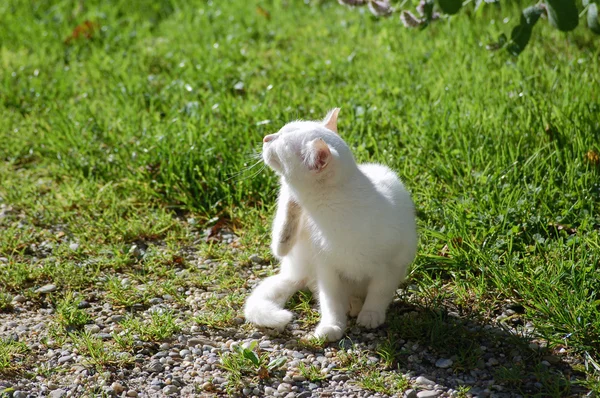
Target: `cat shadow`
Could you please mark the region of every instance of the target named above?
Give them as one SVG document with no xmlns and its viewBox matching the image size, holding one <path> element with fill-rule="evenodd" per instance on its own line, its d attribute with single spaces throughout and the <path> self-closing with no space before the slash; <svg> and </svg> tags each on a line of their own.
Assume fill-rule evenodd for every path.
<svg viewBox="0 0 600 398">
<path fill-rule="evenodd" d="M 577 375 L 564 355 L 529 336 L 532 328 L 523 326 L 521 322 L 510 322 L 501 327 L 460 315 L 444 308 L 425 308 L 397 300 L 389 307 L 386 325 L 370 333 L 351 324 L 346 338 L 339 343 L 340 348 L 356 352 L 365 341 L 371 340 L 363 354 L 372 360 L 376 357 L 380 368 L 416 379 L 412 386 L 416 390 L 434 390 L 442 386 L 461 395 L 505 397 L 527 396 L 552 397 L 581 396 L 583 389 L 574 383 Z M 512 310 L 513 319 L 518 320 L 519 314 Z"/>
</svg>

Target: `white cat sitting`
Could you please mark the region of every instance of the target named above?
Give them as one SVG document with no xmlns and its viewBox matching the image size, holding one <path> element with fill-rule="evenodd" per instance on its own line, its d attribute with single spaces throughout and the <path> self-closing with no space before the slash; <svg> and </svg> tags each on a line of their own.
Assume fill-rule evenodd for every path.
<svg viewBox="0 0 600 398">
<path fill-rule="evenodd" d="M 282 329 L 292 320 L 292 313 L 284 309 L 287 300 L 297 291 L 307 287 L 318 295 L 321 319 L 313 335 L 332 341 L 338 340 L 343 336 L 347 322 L 347 315 L 358 316 L 357 323 L 368 328 L 376 328 L 385 321 L 386 310 L 416 253 L 417 237 L 414 205 L 409 194 L 395 173 L 385 166 L 376 164 L 357 165 L 348 146 L 337 133 L 338 108 L 331 110 L 323 122 L 299 121 L 288 123 L 278 133 L 265 136 L 263 140 L 263 161 L 281 177 L 281 186 L 276 215 L 273 223 L 272 252 L 282 260 L 280 273 L 264 280 L 256 287 L 245 304 L 245 316 L 248 321 L 260 326 Z"/>
</svg>

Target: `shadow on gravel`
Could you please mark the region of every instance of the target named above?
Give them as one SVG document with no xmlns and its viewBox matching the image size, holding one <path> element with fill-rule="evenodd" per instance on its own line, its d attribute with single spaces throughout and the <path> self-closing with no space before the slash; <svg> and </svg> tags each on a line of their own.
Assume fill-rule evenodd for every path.
<svg viewBox="0 0 600 398">
<path fill-rule="evenodd" d="M 584 390 L 576 383 L 577 375 L 566 357 L 557 349 L 549 349 L 541 342 L 527 336 L 526 327 L 500 327 L 482 323 L 442 309 L 426 309 L 403 302 L 394 302 L 388 311 L 388 324 L 380 329 L 378 335 L 388 335 L 376 339 L 377 347 L 375 352 L 389 370 L 396 371 L 417 379 L 413 386 L 416 390 L 439 389 L 436 385 L 459 392 L 475 396 L 512 397 L 518 396 L 531 397 L 563 397 L 584 395 Z M 340 347 L 345 348 L 348 339 L 341 341 Z"/>
</svg>

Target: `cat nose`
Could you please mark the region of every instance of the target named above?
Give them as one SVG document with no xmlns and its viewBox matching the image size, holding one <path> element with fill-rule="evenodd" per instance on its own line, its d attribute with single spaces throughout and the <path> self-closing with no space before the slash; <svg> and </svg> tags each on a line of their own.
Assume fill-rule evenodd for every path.
<svg viewBox="0 0 600 398">
<path fill-rule="evenodd" d="M 273 140 L 276 136 L 275 134 L 269 134 L 271 135 L 266 135 L 263 139 L 263 143 L 266 143 Z"/>
</svg>

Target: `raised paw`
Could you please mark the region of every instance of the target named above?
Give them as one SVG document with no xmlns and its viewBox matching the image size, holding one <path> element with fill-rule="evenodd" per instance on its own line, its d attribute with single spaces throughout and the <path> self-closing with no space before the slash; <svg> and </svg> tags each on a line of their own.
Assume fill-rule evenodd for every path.
<svg viewBox="0 0 600 398">
<path fill-rule="evenodd" d="M 278 257 L 281 258 L 289 254 L 294 244 L 294 242 L 290 239 L 280 242 L 274 241 L 271 245 L 272 252 Z"/>
<path fill-rule="evenodd" d="M 384 323 L 385 319 L 385 312 L 377 311 L 371 311 L 363 309 L 359 314 L 357 320 L 358 324 L 365 327 L 369 329 L 377 328 L 379 326 Z"/>
<path fill-rule="evenodd" d="M 360 312 L 362 308 L 364 300 L 359 297 L 353 296 L 351 298 L 350 296 L 349 306 L 349 310 L 348 314 L 352 317 L 356 317 Z"/>
<path fill-rule="evenodd" d="M 323 338 L 327 341 L 331 342 L 340 340 L 344 334 L 344 330 L 341 326 L 335 325 L 319 324 L 314 331 L 313 336 L 319 338 Z"/>
</svg>

